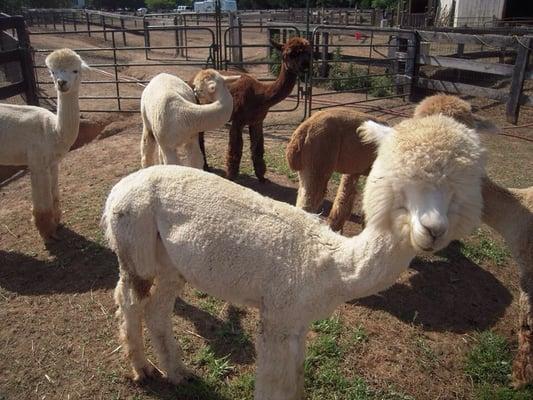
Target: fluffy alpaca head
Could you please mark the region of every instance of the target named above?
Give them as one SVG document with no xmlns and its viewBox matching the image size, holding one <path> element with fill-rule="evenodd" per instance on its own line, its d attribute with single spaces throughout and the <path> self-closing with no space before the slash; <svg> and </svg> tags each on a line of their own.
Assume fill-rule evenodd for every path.
<svg viewBox="0 0 533 400">
<path fill-rule="evenodd" d="M 221 93 L 221 90 L 228 90 L 227 86 L 240 78 L 240 75 L 230 76 L 225 76 L 213 69 L 206 69 L 198 72 L 194 78 L 193 83 L 194 91 L 200 104 L 204 104 L 211 103 L 217 100 Z"/>
<path fill-rule="evenodd" d="M 49 70 L 57 90 L 64 93 L 68 93 L 70 90 L 77 89 L 81 80 L 81 72 L 84 70 L 89 69 L 88 65 L 83 61 L 79 55 L 70 49 L 65 48 L 63 49 L 56 50 L 46 57 L 45 63 Z"/>
<path fill-rule="evenodd" d="M 271 43 L 274 48 L 281 52 L 283 62 L 287 70 L 298 74 L 308 69 L 312 59 L 312 48 L 308 40 L 298 37 L 292 37 L 283 45 L 271 39 Z"/>
<path fill-rule="evenodd" d="M 443 248 L 452 240 L 457 239 L 467 234 L 479 224 L 482 206 L 481 187 L 481 179 L 484 174 L 484 151 L 481 146 L 477 133 L 452 119 L 441 114 L 427 117 L 406 120 L 394 127 L 387 127 L 371 121 L 365 122 L 358 130 L 359 135 L 367 142 L 372 142 L 378 146 L 377 156 L 367 180 L 363 200 L 363 207 L 368 223 L 394 232 L 400 240 L 407 240 L 416 251 L 435 251 Z"/>
<path fill-rule="evenodd" d="M 417 105 L 414 112 L 414 117 L 418 118 L 441 113 L 442 114 L 450 117 L 472 129 L 474 129 L 479 132 L 492 133 L 499 133 L 500 129 L 491 122 L 473 113 L 470 103 L 452 95 L 438 94 L 426 98 Z"/>
</svg>

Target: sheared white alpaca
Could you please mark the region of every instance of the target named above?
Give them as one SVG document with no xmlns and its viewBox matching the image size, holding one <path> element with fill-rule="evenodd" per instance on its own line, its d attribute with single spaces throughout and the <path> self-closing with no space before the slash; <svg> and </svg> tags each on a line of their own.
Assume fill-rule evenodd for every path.
<svg viewBox="0 0 533 400">
<path fill-rule="evenodd" d="M 0 165 L 27 165 L 31 173 L 31 179 L 34 222 L 41 236 L 46 240 L 53 238 L 61 218 L 58 183 L 58 163 L 68 151 L 78 136 L 80 115 L 79 110 L 79 88 L 82 70 L 88 68 L 80 56 L 70 49 L 61 49 L 53 52 L 46 58 L 45 62 L 52 76 L 57 92 L 57 116 L 44 108 L 33 106 L 0 104 Z"/>
<path fill-rule="evenodd" d="M 486 177 L 482 180 L 483 209 L 482 220 L 502 235 L 510 249 L 512 254 L 520 269 L 520 306 L 518 340 L 519 348 L 513 364 L 513 386 L 520 387 L 533 383 L 533 187 L 522 189 L 505 188 L 495 183 L 490 178 Z M 498 132 L 497 128 L 488 121 L 472 114 L 470 104 L 456 96 L 444 95 L 435 95 L 425 99 L 415 108 L 415 117 L 422 117 L 428 115 L 440 113 L 452 117 L 470 127 L 492 132 Z"/>
<path fill-rule="evenodd" d="M 121 339 L 138 381 L 154 373 L 145 356 L 142 334 L 142 318 L 146 322 L 162 371 L 171 382 L 179 384 L 187 373 L 172 331 L 171 317 L 175 298 L 180 294 L 186 282 L 201 290 L 230 302 L 259 308 L 261 321 L 257 342 L 257 372 L 255 384 L 255 400 L 301 400 L 304 386 L 303 367 L 306 334 L 312 321 L 329 316 L 337 306 L 345 301 L 374 294 L 392 285 L 417 252 L 441 250 L 452 240 L 468 234 L 479 222 L 481 211 L 481 178 L 483 174 L 483 152 L 476 133 L 448 117 L 434 116 L 416 120 L 406 120 L 392 129 L 370 121 L 361 125 L 360 132 L 365 140 L 378 145 L 378 154 L 365 186 L 363 206 L 368 223 L 360 236 L 348 238 L 334 232 L 317 218 L 288 204 L 276 201 L 214 175 L 190 168 L 173 166 L 156 166 L 133 173 L 114 186 L 106 202 L 102 222 L 109 244 L 119 258 L 120 279 L 115 290 Z"/>
<path fill-rule="evenodd" d="M 163 164 L 179 164 L 199 168 L 203 168 L 203 158 L 198 141 L 199 132 L 215 129 L 222 126 L 230 119 L 233 109 L 233 99 L 226 85 L 235 81 L 241 76 L 224 76 L 212 69 L 199 71 L 194 80 L 195 91 L 184 81 L 173 75 L 162 73 L 154 77 L 143 91 L 141 99 L 141 111 L 143 122 L 143 131 L 141 145 L 141 162 L 143 168 L 155 164 L 156 141 L 159 147 L 159 151 Z M 195 92 L 201 102 L 206 99 L 213 102 L 209 104 L 196 104 Z M 178 158 L 177 149 L 180 154 Z"/>
</svg>

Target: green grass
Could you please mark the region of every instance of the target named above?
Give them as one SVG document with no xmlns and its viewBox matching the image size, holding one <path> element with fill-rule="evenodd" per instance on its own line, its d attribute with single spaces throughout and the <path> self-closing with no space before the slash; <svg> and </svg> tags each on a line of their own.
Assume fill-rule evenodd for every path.
<svg viewBox="0 0 533 400">
<path fill-rule="evenodd" d="M 465 373 L 476 383 L 489 383 L 506 384 L 508 381 L 508 376 L 511 372 L 511 354 L 506 339 L 499 335 L 491 331 L 488 331 L 477 334 L 474 339 L 475 343 L 467 355 L 465 366 Z"/>
<path fill-rule="evenodd" d="M 491 331 L 485 331 L 475 335 L 474 339 L 475 343 L 467 354 L 464 369 L 466 374 L 471 378 L 475 385 L 474 400 L 525 400 L 533 399 L 533 389 L 531 387 L 519 390 L 514 390 L 509 387 L 512 362 L 512 355 L 508 344 L 505 338 Z"/>
<path fill-rule="evenodd" d="M 297 172 L 291 170 L 287 163 L 285 155 L 285 146 L 277 146 L 266 149 L 264 156 L 265 162 L 267 166 L 268 170 L 287 177 L 292 181 L 295 182 L 298 180 Z"/>
<path fill-rule="evenodd" d="M 200 298 L 198 302 L 199 307 L 203 310 L 214 316 L 217 316 L 223 304 L 223 302 L 215 298 L 208 295 L 205 296 Z"/>
<path fill-rule="evenodd" d="M 463 242 L 463 246 L 461 246 L 461 251 L 463 255 L 478 264 L 489 261 L 497 265 L 504 265 L 509 260 L 510 254 L 507 248 L 491 239 L 487 232 L 479 228 L 466 242 Z"/>
<path fill-rule="evenodd" d="M 229 354 L 225 356 L 217 358 L 214 352 L 209 345 L 201 348 L 196 357 L 196 363 L 201 366 L 205 366 L 207 370 L 207 380 L 210 382 L 215 382 L 224 378 L 234 371 L 235 367 L 229 363 Z"/>
</svg>

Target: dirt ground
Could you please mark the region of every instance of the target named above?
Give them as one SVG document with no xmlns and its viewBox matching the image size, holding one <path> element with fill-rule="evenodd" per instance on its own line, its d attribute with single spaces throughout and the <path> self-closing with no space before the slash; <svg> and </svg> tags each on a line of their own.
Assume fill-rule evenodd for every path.
<svg viewBox="0 0 533 400">
<path fill-rule="evenodd" d="M 101 138 L 70 152 L 62 162 L 59 176 L 64 225 L 60 231 L 61 240 L 46 249 L 31 222 L 31 198 L 29 176 L 24 175 L 0 188 L 0 399 L 195 399 L 203 397 L 178 395 L 171 386 L 159 381 L 138 387 L 129 378 L 129 369 L 119 349 L 112 293 L 118 277 L 116 257 L 106 247 L 99 224 L 102 207 L 109 189 L 125 175 L 138 169 L 141 123 L 138 114 L 124 115 L 97 113 L 83 113 L 88 120 L 107 122 Z M 463 373 L 463 361 L 476 332 L 490 329 L 504 336 L 514 349 L 516 344 L 518 277 L 516 265 L 509 257 L 502 266 L 491 260 L 478 262 L 466 257 L 457 243 L 450 246 L 444 257 L 417 258 L 394 286 L 381 294 L 343 305 L 335 312 L 347 327 L 362 327 L 369 339 L 347 355 L 343 361 L 345 374 L 361 376 L 372 388 L 394 390 L 416 399 L 472 399 L 475 384 Z M 188 288 L 183 299 L 177 301 L 173 320 L 175 333 L 184 349 L 186 363 L 194 368 L 199 376 L 205 376 L 207 368 L 196 361 L 198 350 L 208 344 L 218 358 L 226 356 L 234 367 L 226 383 L 254 370 L 253 340 L 257 327 L 256 310 L 236 308 L 222 302 L 207 304 L 206 299 L 192 288 Z M 504 185 L 520 187 L 533 185 L 533 136 L 531 126 L 503 130 L 507 136 L 483 136 L 483 142 L 489 151 L 488 174 Z M 298 184 L 281 172 L 273 160 L 269 165 L 269 183 L 259 184 L 251 171 L 249 155 L 246 151 L 238 182 L 272 198 L 294 204 Z M 302 118 L 304 111 L 300 108 L 293 112 L 269 114 L 265 123 L 265 140 L 268 154 L 280 154 L 292 132 Z M 384 100 L 357 106 L 359 110 L 370 112 L 393 123 L 412 112 L 413 105 L 399 100 Z M 227 128 L 207 134 L 207 150 L 216 174 L 221 174 L 227 139 Z M 54 36 L 53 40 L 35 36 L 31 40 L 36 48 L 101 46 L 98 40 Z M 505 128 L 512 127 L 503 121 L 504 106 L 482 99 L 471 99 L 480 112 Z M 124 75 L 146 80 L 165 67 L 150 68 L 132 67 L 121 70 Z M 361 230 L 357 206 L 344 234 L 353 235 Z M 244 339 L 236 344 L 231 335 L 219 334 L 229 321 L 233 329 L 243 333 Z M 533 123 L 533 110 L 523 106 L 519 126 Z M 84 86 L 84 93 L 105 94 L 105 84 Z M 334 196 L 336 185 L 332 183 L 324 207 L 326 215 Z M 113 107 L 111 103 L 88 99 L 86 107 Z M 170 67 L 167 72 L 192 73 L 196 67 Z M 104 62 L 101 55 L 87 53 L 88 63 Z M 125 93 L 138 94 L 138 85 L 131 84 Z M 102 79 L 96 71 L 84 79 Z M 133 62 L 136 58 L 128 53 L 123 60 Z M 488 236 L 497 243 L 502 243 L 495 233 Z M 286 101 L 281 106 L 293 106 L 294 102 Z M 124 107 L 139 107 L 132 101 Z"/>
</svg>

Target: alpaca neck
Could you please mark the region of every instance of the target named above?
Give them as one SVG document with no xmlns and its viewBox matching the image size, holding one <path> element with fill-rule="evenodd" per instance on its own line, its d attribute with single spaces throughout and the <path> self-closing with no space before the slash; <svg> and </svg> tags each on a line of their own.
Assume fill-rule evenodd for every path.
<svg viewBox="0 0 533 400">
<path fill-rule="evenodd" d="M 345 255 L 345 259 L 339 264 L 341 281 L 338 292 L 339 298 L 342 302 L 375 294 L 388 288 L 396 281 L 401 273 L 408 268 L 410 262 L 416 254 L 409 241 L 401 241 L 395 238 L 391 232 L 368 225 L 359 235 L 349 240 Z"/>
<path fill-rule="evenodd" d="M 211 103 L 198 105 L 193 103 L 192 107 L 193 117 L 191 121 L 191 131 L 200 132 L 216 129 L 222 127 L 230 119 L 233 108 L 233 99 L 230 92 L 226 89 L 219 90 L 215 101 Z"/>
<path fill-rule="evenodd" d="M 297 73 L 287 70 L 285 63 L 282 63 L 281 69 L 278 77 L 275 82 L 267 86 L 266 95 L 266 101 L 269 107 L 271 107 L 276 104 L 285 99 L 292 91 L 296 83 L 297 77 Z"/>
<path fill-rule="evenodd" d="M 80 116 L 79 105 L 79 95 L 78 90 L 73 89 L 67 93 L 58 92 L 56 126 L 57 138 L 58 144 L 61 150 L 68 150 L 73 144 L 78 136 Z"/>
<path fill-rule="evenodd" d="M 521 208 L 520 203 L 516 196 L 507 189 L 497 184 L 487 177 L 485 177 L 482 183 L 483 207 L 482 220 L 488 225 L 500 233 L 505 238 L 509 237 L 514 231 L 515 225 L 511 222 L 514 217 L 520 217 L 515 213 Z"/>
</svg>

